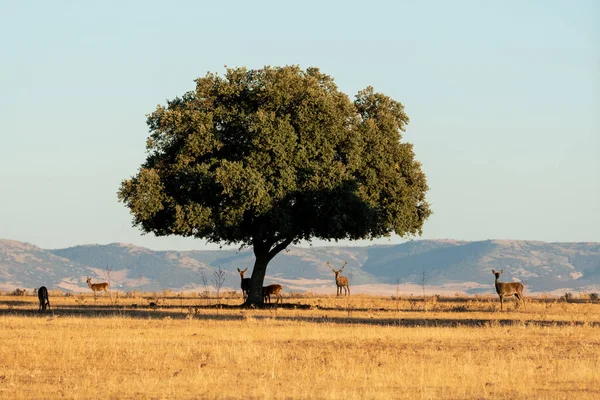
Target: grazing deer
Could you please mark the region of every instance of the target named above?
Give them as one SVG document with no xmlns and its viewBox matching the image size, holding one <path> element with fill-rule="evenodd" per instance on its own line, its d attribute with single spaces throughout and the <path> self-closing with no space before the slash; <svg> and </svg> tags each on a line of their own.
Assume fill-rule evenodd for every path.
<svg viewBox="0 0 600 400">
<path fill-rule="evenodd" d="M 502 269 L 498 272 L 492 269 L 492 272 L 495 276 L 495 285 L 496 291 L 500 298 L 501 306 L 501 311 L 503 308 L 503 301 L 504 297 L 509 297 L 513 295 L 517 298 L 517 307 L 520 303 L 521 300 L 525 308 L 525 300 L 523 294 L 523 284 L 516 282 L 499 282 L 499 278 L 503 271 Z"/>
<path fill-rule="evenodd" d="M 244 278 L 244 274 L 245 274 L 248 268 L 241 270 L 238 267 L 237 269 L 241 277 L 241 287 L 243 294 L 244 299 L 248 298 L 250 287 L 251 278 Z"/>
<path fill-rule="evenodd" d="M 346 260 L 344 264 L 338 271 L 334 269 L 328 261 L 327 264 L 330 268 L 335 274 L 335 278 L 337 287 L 337 296 L 341 295 L 342 289 L 343 287 L 344 291 L 344 295 L 350 295 L 350 292 L 348 278 L 340 275 L 341 272 L 347 264 Z"/>
<path fill-rule="evenodd" d="M 278 296 L 277 297 L 277 303 L 281 303 L 279 302 L 282 301 L 281 291 L 282 293 L 283 288 L 281 285 L 277 284 L 273 284 L 265 287 L 263 287 L 263 292 L 264 302 L 269 302 L 270 304 L 271 296 L 272 295 Z"/>
<path fill-rule="evenodd" d="M 39 308 L 39 312 L 44 312 L 46 311 L 46 307 L 47 305 L 50 309 L 50 305 L 48 296 L 48 292 L 47 287 L 43 286 L 38 289 Z"/>
<path fill-rule="evenodd" d="M 100 283 L 92 284 L 91 282 L 91 278 L 88 277 L 86 281 L 88 285 L 94 293 L 94 296 L 96 296 L 96 292 L 101 291 L 105 291 L 106 293 L 110 293 L 108 291 L 110 284 L 105 282 L 104 283 Z"/>
</svg>

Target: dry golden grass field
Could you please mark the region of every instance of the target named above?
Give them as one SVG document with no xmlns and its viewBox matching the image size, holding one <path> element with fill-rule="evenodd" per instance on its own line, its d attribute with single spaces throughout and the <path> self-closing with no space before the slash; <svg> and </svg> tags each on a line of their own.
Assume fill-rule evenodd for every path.
<svg viewBox="0 0 600 400">
<path fill-rule="evenodd" d="M 600 399 L 600 304 L 588 301 L 566 302 L 548 298 L 527 299 L 526 308 L 515 309 L 514 301 L 506 301 L 504 311 L 500 311 L 497 297 L 441 298 L 394 298 L 356 295 L 351 297 L 286 296 L 280 308 L 242 310 L 236 307 L 242 300 L 229 294 L 220 300 L 166 293 L 123 296 L 67 296 L 50 291 L 51 312 L 39 315 L 36 296 L 0 296 L 0 399 L 215 399 L 495 399 Z"/>
</svg>

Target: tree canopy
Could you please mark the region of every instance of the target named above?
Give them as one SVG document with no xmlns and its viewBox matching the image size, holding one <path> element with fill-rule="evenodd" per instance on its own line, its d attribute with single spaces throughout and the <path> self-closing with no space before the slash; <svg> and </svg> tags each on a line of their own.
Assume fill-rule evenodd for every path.
<svg viewBox="0 0 600 400">
<path fill-rule="evenodd" d="M 215 243 L 251 246 L 256 256 L 249 302 L 262 303 L 260 294 L 268 262 L 290 244 L 315 238 L 329 240 L 375 238 L 395 233 L 401 236 L 421 235 L 424 222 L 432 212 L 425 198 L 428 187 L 419 162 L 415 160 L 412 144 L 402 142 L 401 134 L 409 121 L 402 104 L 368 87 L 358 93 L 353 101 L 338 89 L 333 79 L 316 68 L 301 69 L 296 65 L 258 69 L 230 68 L 223 77 L 210 73 L 196 80 L 196 89 L 160 105 L 146 119 L 151 134 L 147 140 L 147 158 L 136 175 L 123 181 L 118 193 L 119 199 L 131 210 L 134 226 L 158 236 L 175 235 L 202 238 Z"/>
</svg>

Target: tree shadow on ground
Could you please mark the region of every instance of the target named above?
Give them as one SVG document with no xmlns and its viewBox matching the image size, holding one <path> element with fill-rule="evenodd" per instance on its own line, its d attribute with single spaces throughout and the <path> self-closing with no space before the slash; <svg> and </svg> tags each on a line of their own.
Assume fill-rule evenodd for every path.
<svg viewBox="0 0 600 400">
<path fill-rule="evenodd" d="M 23 301 L 7 301 L 3 300 L 1 301 L 0 302 L 0 306 L 6 306 L 10 307 L 21 306 L 25 306 L 34 304 L 33 302 Z"/>
<path fill-rule="evenodd" d="M 240 306 L 225 305 L 181 307 L 172 306 L 158 307 L 142 307 L 134 308 L 122 306 L 58 306 L 42 314 L 36 309 L 0 309 L 0 316 L 10 316 L 50 318 L 62 317 L 105 318 L 118 317 L 136 319 L 150 319 L 154 320 L 169 319 L 180 320 L 187 319 L 203 321 L 215 321 L 272 320 L 296 322 L 304 322 L 320 324 L 359 325 L 410 327 L 473 327 L 506 326 L 542 326 L 547 327 L 574 326 L 585 326 L 600 327 L 600 321 L 578 321 L 548 320 L 513 318 L 478 318 L 474 319 L 458 318 L 439 318 L 439 311 L 437 317 L 393 318 L 383 318 L 375 316 L 363 317 L 355 317 L 351 314 L 357 310 L 348 310 L 348 316 L 330 316 L 326 315 L 312 316 L 303 315 L 293 316 L 283 316 L 277 315 L 278 308 L 305 310 L 311 306 L 296 304 L 286 304 L 280 307 L 273 306 L 266 309 L 271 311 L 270 315 L 254 315 L 252 309 L 247 309 Z M 235 310 L 239 310 L 239 314 L 221 314 L 220 310 Z M 181 309 L 181 312 L 173 312 L 172 309 Z M 330 311 L 340 311 L 338 308 Z M 454 311 L 447 314 L 453 315 Z"/>
</svg>

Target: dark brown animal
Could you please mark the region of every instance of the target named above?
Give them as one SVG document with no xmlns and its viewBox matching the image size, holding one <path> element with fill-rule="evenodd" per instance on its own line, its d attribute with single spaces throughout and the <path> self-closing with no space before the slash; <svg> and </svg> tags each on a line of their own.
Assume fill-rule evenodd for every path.
<svg viewBox="0 0 600 400">
<path fill-rule="evenodd" d="M 509 297 L 513 295 L 517 298 L 517 307 L 520 303 L 521 300 L 525 309 L 525 300 L 522 292 L 524 287 L 521 283 L 517 282 L 500 282 L 499 278 L 503 271 L 502 269 L 498 272 L 492 269 L 492 272 L 495 276 L 495 285 L 496 291 L 500 298 L 501 306 L 501 311 L 503 308 L 503 301 L 504 297 Z"/>
<path fill-rule="evenodd" d="M 282 300 L 282 295 L 281 295 L 283 288 L 281 285 L 277 284 L 273 284 L 265 287 L 263 287 L 263 291 L 264 303 L 269 302 L 270 304 L 271 296 L 271 295 L 275 295 L 277 298 L 277 303 L 280 303 Z"/>
<path fill-rule="evenodd" d="M 244 274 L 247 272 L 248 268 L 241 270 L 238 267 L 237 269 L 241 277 L 241 287 L 243 294 L 244 299 L 248 298 L 250 287 L 251 278 L 244 278 Z"/>
<path fill-rule="evenodd" d="M 47 287 L 43 286 L 38 289 L 39 308 L 39 312 L 44 312 L 46 311 L 46 307 L 50 308 L 50 306 Z"/>
<path fill-rule="evenodd" d="M 335 274 L 335 277 L 337 289 L 337 296 L 341 295 L 342 289 L 343 287 L 344 291 L 344 295 L 350 295 L 350 290 L 349 285 L 348 278 L 340 275 L 340 274 L 343 269 L 347 264 L 347 262 L 345 262 L 343 266 L 338 270 L 334 269 L 328 261 L 327 264 L 330 268 Z"/>
</svg>

